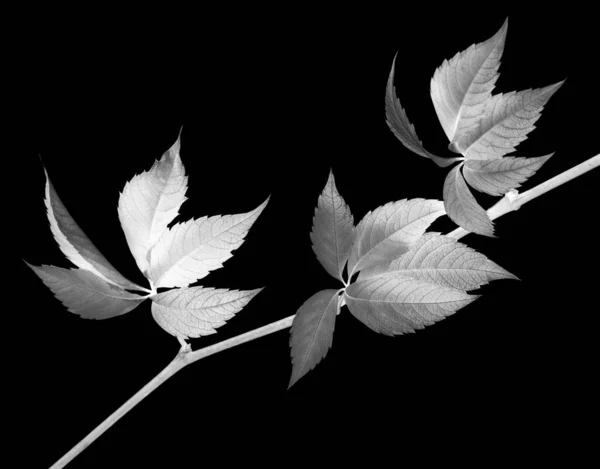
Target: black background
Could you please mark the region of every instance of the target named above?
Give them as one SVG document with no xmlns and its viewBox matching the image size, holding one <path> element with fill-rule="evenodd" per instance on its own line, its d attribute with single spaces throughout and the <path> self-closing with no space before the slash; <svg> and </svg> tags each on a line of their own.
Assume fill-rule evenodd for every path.
<svg viewBox="0 0 600 469">
<path fill-rule="evenodd" d="M 30 263 L 69 267 L 52 236 L 45 213 L 43 161 L 66 208 L 92 241 L 118 270 L 133 281 L 146 285 L 129 251 L 117 217 L 118 196 L 127 180 L 151 166 L 173 142 L 183 125 L 181 157 L 189 177 L 188 201 L 182 206 L 180 219 L 251 211 L 271 194 L 271 201 L 231 260 L 203 280 L 201 285 L 241 289 L 266 288 L 215 335 L 191 341 L 195 350 L 291 315 L 312 293 L 339 285 L 319 266 L 308 238 L 317 199 L 332 167 L 338 187 L 358 222 L 366 212 L 390 201 L 416 197 L 441 199 L 445 170 L 404 148 L 385 125 L 384 94 L 392 59 L 398 49 L 396 84 L 399 97 L 427 150 L 451 157 L 429 96 L 429 79 L 443 60 L 496 33 L 508 12 L 445 11 L 422 13 L 383 9 L 369 13 L 349 10 L 326 17 L 318 11 L 207 13 L 187 24 L 185 12 L 152 21 L 140 15 L 97 22 L 96 13 L 82 13 L 77 22 L 26 24 L 11 73 L 17 80 L 9 92 L 20 104 L 12 120 L 18 127 L 13 192 L 7 194 L 17 212 L 11 250 Z M 465 423 L 472 429 L 494 428 L 499 446 L 530 445 L 529 436 L 556 442 L 588 412 L 588 405 L 598 390 L 593 381 L 595 338 L 589 326 L 597 314 L 597 171 L 593 171 L 496 220 L 497 240 L 471 235 L 462 240 L 519 277 L 522 281 L 498 281 L 481 289 L 482 297 L 453 316 L 416 334 L 393 338 L 377 335 L 343 310 L 336 323 L 333 347 L 324 361 L 287 391 L 291 369 L 287 329 L 193 364 L 167 381 L 76 459 L 69 467 L 131 467 L 169 458 L 199 465 L 207 455 L 218 454 L 221 462 L 267 460 L 273 449 L 288 451 L 291 458 L 320 435 L 346 436 L 350 444 L 369 438 L 396 445 L 396 432 L 409 430 L 433 441 Z M 16 324 L 7 334 L 15 337 L 10 381 L 21 416 L 12 437 L 27 446 L 21 467 L 48 467 L 161 370 L 176 354 L 180 344 L 152 320 L 149 301 L 125 316 L 103 321 L 85 321 L 68 312 L 20 260 L 8 295 L 17 305 L 4 310 Z M 538 156 L 557 152 L 522 189 L 531 187 L 597 154 L 599 97 L 594 90 L 598 43 L 588 13 L 510 14 L 506 46 L 495 93 L 539 87 L 568 79 L 550 100 L 534 130 L 513 156 Z M 454 228 L 446 217 L 432 228 L 445 232 Z M 493 205 L 495 198 L 476 195 L 484 208 Z"/>
</svg>

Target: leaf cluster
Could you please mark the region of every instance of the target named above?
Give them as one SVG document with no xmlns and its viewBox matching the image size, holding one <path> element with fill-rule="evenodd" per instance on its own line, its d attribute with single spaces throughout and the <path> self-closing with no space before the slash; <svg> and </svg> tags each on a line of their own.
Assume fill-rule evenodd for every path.
<svg viewBox="0 0 600 469">
<path fill-rule="evenodd" d="M 370 212 L 355 226 L 351 211 L 337 190 L 332 171 L 317 203 L 311 235 L 313 249 L 320 263 L 330 275 L 343 283 L 344 288 L 323 290 L 313 295 L 298 309 L 291 328 L 290 343 L 293 368 L 290 386 L 312 369 L 325 357 L 332 344 L 336 317 L 345 303 L 353 316 L 376 332 L 391 335 L 410 333 L 441 320 L 474 301 L 478 296 L 467 293 L 493 280 L 517 278 L 481 254 L 450 237 L 426 231 L 433 221 L 446 213 L 443 202 L 437 200 L 405 199 L 389 203 Z"/>
<path fill-rule="evenodd" d="M 203 217 L 173 224 L 186 197 L 188 179 L 180 155 L 180 136 L 177 140 L 149 170 L 135 176 L 125 185 L 118 202 L 118 216 L 130 250 L 139 269 L 149 281 L 150 289 L 137 285 L 120 274 L 94 245 L 73 219 L 58 196 L 46 171 L 45 203 L 52 233 L 62 252 L 77 268 L 67 269 L 49 265 L 35 266 L 27 263 L 69 311 L 87 319 L 104 319 L 125 314 L 131 311 L 148 298 L 152 300 L 152 316 L 160 326 L 183 343 L 186 339 L 211 334 L 244 307 L 261 289 L 243 291 L 189 286 L 221 267 L 226 260 L 232 257 L 232 251 L 240 247 L 250 228 L 267 204 L 268 199 L 255 209 L 243 214 Z M 173 288 L 159 293 L 158 288 Z"/>
<path fill-rule="evenodd" d="M 424 148 L 398 99 L 394 86 L 395 58 L 389 76 L 386 93 L 386 116 L 388 125 L 396 137 L 410 150 L 434 161 L 439 167 L 446 167 L 456 162 L 461 162 L 448 173 L 443 186 L 444 206 L 449 217 L 460 226 L 469 231 L 483 235 L 493 237 L 494 229 L 493 224 L 487 213 L 478 203 L 469 189 L 469 185 L 479 191 L 495 196 L 499 196 L 517 188 L 538 170 L 553 154 L 530 158 L 506 156 L 533 130 L 543 108 L 552 95 L 560 88 L 564 81 L 542 88 L 493 95 L 505 42 L 508 24 L 507 18 L 499 31 L 485 42 L 472 45 L 449 60 L 445 60 L 432 77 L 430 87 L 432 101 L 439 120 L 450 143 L 448 148 L 463 157 L 445 158 L 432 154 Z"/>
</svg>

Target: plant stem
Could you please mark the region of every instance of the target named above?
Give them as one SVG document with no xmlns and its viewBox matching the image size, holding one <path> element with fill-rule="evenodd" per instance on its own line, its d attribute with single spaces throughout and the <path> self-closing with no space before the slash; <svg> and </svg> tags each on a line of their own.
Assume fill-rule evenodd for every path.
<svg viewBox="0 0 600 469">
<path fill-rule="evenodd" d="M 155 377 L 105 420 L 53 465 L 50 469 L 61 469 L 79 454 L 137 404 L 168 379 L 187 365 L 205 357 L 235 346 L 286 328 L 290 328 L 295 314 L 288 317 L 213 345 L 192 352 L 189 344 L 182 347 L 175 358 Z"/>
<path fill-rule="evenodd" d="M 183 347 L 172 362 L 141 389 L 112 414 L 99 425 L 60 459 L 49 469 L 61 469 L 86 448 L 131 409 L 165 381 L 187 364 L 185 359 L 186 351 Z"/>
<path fill-rule="evenodd" d="M 285 318 L 245 333 L 210 346 L 189 353 L 188 358 L 190 364 L 207 356 L 211 355 L 235 346 L 278 331 L 287 328 L 291 327 L 295 315 L 292 315 Z"/>
<path fill-rule="evenodd" d="M 51 469 L 58 469 L 63 467 L 88 446 L 118 420 L 155 389 L 178 371 L 187 365 L 210 355 L 286 328 L 291 327 L 295 314 L 267 325 L 207 347 L 194 351 L 188 345 L 181 348 L 174 360 L 153 379 L 81 441 L 52 466 Z M 521 194 L 516 191 L 510 191 L 497 203 L 487 211 L 492 220 L 519 208 L 524 204 L 558 186 L 589 171 L 594 168 L 600 166 L 600 153 L 582 163 Z M 459 239 L 470 233 L 460 227 L 446 235 Z"/>
</svg>

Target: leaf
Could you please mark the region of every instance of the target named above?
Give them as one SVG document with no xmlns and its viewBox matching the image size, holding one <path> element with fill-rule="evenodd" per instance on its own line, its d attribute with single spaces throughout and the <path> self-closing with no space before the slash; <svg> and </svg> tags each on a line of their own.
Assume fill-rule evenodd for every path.
<svg viewBox="0 0 600 469">
<path fill-rule="evenodd" d="M 442 201 L 418 199 L 404 200 L 386 204 L 367 214 L 354 230 L 354 240 L 348 263 L 349 278 L 354 273 L 369 267 L 392 259 L 401 255 L 409 250 L 412 245 L 426 230 L 433 221 L 445 213 Z"/>
<path fill-rule="evenodd" d="M 445 209 L 449 217 L 456 223 L 463 228 L 471 232 L 487 236 L 494 237 L 493 232 L 493 224 L 487 213 L 476 201 L 469 189 L 460 171 L 462 164 L 453 168 L 448 174 L 444 182 L 443 195 Z"/>
<path fill-rule="evenodd" d="M 244 308 L 247 304 L 261 289 L 245 291 L 196 287 L 175 289 L 152 296 L 152 314 L 157 323 L 167 332 L 179 338 L 184 339 L 203 336 L 216 333 L 215 329 L 223 325 L 237 313 Z"/>
<path fill-rule="evenodd" d="M 333 173 L 331 171 L 323 192 L 319 198 L 313 221 L 313 228 L 311 234 L 313 249 L 320 263 L 330 275 L 343 281 L 342 272 L 348 258 L 352 242 L 353 226 L 353 217 L 347 205 L 339 194 L 335 185 Z"/>
<path fill-rule="evenodd" d="M 539 118 L 545 104 L 564 82 L 562 81 L 543 88 L 496 95 L 489 99 L 485 104 L 481 117 L 476 126 L 471 132 L 458 137 L 455 142 L 456 149 L 468 159 L 491 160 L 500 158 L 506 154 L 511 153 L 518 144 L 527 138 L 527 134 L 535 128 L 534 124 Z"/>
<path fill-rule="evenodd" d="M 426 151 L 417 135 L 413 125 L 409 121 L 403 108 L 402 108 L 393 84 L 394 80 L 395 63 L 396 57 L 394 58 L 387 85 L 385 102 L 386 116 L 387 123 L 391 130 L 404 146 L 417 154 L 433 160 L 439 167 L 445 167 L 462 158 L 443 158 Z"/>
<path fill-rule="evenodd" d="M 356 281 L 360 281 L 371 277 L 385 273 L 389 270 L 390 263 L 394 260 L 389 260 L 372 266 L 367 268 L 360 271 Z"/>
<path fill-rule="evenodd" d="M 269 199 L 249 213 L 198 219 L 168 227 L 176 216 L 182 203 L 186 200 L 187 178 L 179 157 L 179 138 L 150 170 L 134 177 L 125 187 L 119 201 L 118 211 L 121 224 L 136 262 L 152 284 L 152 291 L 139 287 L 123 278 L 102 256 L 72 219 L 56 194 L 47 174 L 46 193 L 46 204 L 52 231 L 61 249 L 80 269 L 67 270 L 52 266 L 33 266 L 28 264 L 70 311 L 87 318 L 102 319 L 127 313 L 148 297 L 153 297 L 152 314 L 159 325 L 179 339 L 210 334 L 243 307 L 260 290 L 246 291 L 216 290 L 212 288 L 186 288 L 188 284 L 207 275 L 209 271 L 219 268 L 242 243 L 249 229 L 266 205 Z M 134 288 L 147 291 L 151 294 L 143 297 L 128 292 L 125 288 Z M 157 294 L 157 288 L 173 286 L 185 288 Z"/>
<path fill-rule="evenodd" d="M 401 272 L 389 272 L 384 274 L 353 283 L 345 290 L 345 301 L 351 313 L 358 319 L 376 332 L 391 335 L 413 332 L 442 319 L 475 300 L 477 296 L 470 295 L 460 290 L 439 285 L 406 276 Z"/>
<path fill-rule="evenodd" d="M 504 194 L 510 190 L 519 187 L 521 183 L 531 177 L 554 153 L 540 157 L 526 158 L 504 157 L 500 159 L 487 161 L 483 160 L 466 160 L 463 171 L 466 182 L 479 191 L 498 196 Z"/>
<path fill-rule="evenodd" d="M 122 288 L 108 282 L 89 271 L 82 269 L 65 269 L 48 265 L 36 266 L 26 263 L 41 278 L 44 283 L 67 308 L 71 312 L 77 314 L 86 319 L 105 319 L 127 313 L 139 305 L 145 298 L 128 292 Z"/>
<path fill-rule="evenodd" d="M 176 224 L 166 231 L 150 252 L 150 265 L 148 276 L 156 288 L 165 287 L 184 287 L 206 276 L 210 271 L 220 268 L 226 260 L 232 257 L 232 251 L 240 247 L 248 231 L 267 204 L 268 199 L 253 211 L 242 214 L 207 217 Z"/>
<path fill-rule="evenodd" d="M 497 73 L 504 47 L 508 23 L 507 18 L 499 31 L 492 37 L 483 43 L 471 45 L 468 49 L 455 55 L 450 61 L 444 60 L 443 64 L 435 71 L 430 85 L 431 97 L 439 120 L 451 144 L 450 148 L 456 151 L 452 144 L 458 138 L 474 129 L 477 125 L 485 106 L 485 102 L 490 96 L 499 75 Z"/>
<path fill-rule="evenodd" d="M 160 160 L 155 162 L 151 169 L 136 176 L 126 184 L 123 191 L 120 195 L 118 207 L 118 215 L 130 249 L 141 272 L 146 273 L 149 267 L 148 255 L 150 250 L 157 242 L 168 226 L 178 214 L 179 208 L 186 199 L 187 177 L 179 155 L 180 141 L 179 136 L 176 141 Z"/>
<path fill-rule="evenodd" d="M 406 254 L 391 262 L 388 268 L 389 273 L 396 271 L 402 275 L 444 286 L 461 290 L 470 290 L 478 288 L 492 280 L 503 279 L 517 279 L 517 277 L 507 271 L 483 255 L 452 238 L 435 233 L 425 233 Z"/>
<path fill-rule="evenodd" d="M 45 168 L 44 169 L 46 177 L 45 194 L 45 203 L 51 230 L 55 239 L 64 255 L 75 265 L 94 274 L 110 284 L 134 290 L 145 290 L 145 289 L 123 277 L 108 261 L 93 244 L 73 219 L 58 196 Z"/>
<path fill-rule="evenodd" d="M 290 340 L 291 354 L 293 366 L 292 373 L 288 389 L 303 376 L 317 365 L 326 355 L 332 344 L 336 316 L 339 312 L 339 292 L 335 290 L 324 290 L 317 293 L 307 300 L 298 310 L 294 318 L 290 333 Z"/>
</svg>

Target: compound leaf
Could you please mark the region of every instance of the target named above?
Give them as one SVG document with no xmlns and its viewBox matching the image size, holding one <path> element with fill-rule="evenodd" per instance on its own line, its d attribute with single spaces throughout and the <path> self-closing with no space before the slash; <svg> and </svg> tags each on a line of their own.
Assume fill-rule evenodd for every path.
<svg viewBox="0 0 600 469">
<path fill-rule="evenodd" d="M 402 200 L 386 204 L 367 214 L 354 230 L 354 240 L 350 254 L 348 264 L 349 275 L 364 269 L 393 259 L 408 251 L 412 245 L 426 230 L 433 221 L 445 213 L 442 201 L 418 199 Z"/>
<path fill-rule="evenodd" d="M 35 266 L 28 263 L 26 264 L 39 276 L 44 283 L 64 305 L 69 311 L 87 319 L 105 319 L 124 314 L 132 310 L 144 301 L 143 297 L 128 292 L 122 288 L 106 281 L 88 270 L 80 269 L 65 269 L 49 265 Z"/>
<path fill-rule="evenodd" d="M 232 251 L 241 246 L 247 233 L 266 205 L 268 199 L 258 207 L 249 213 L 232 215 L 205 217 L 183 223 L 179 223 L 168 229 L 150 251 L 150 267 L 148 271 L 148 276 L 156 288 L 165 287 L 184 287 L 206 276 L 210 271 L 220 268 L 226 260 L 232 257 Z"/>
<path fill-rule="evenodd" d="M 483 235 L 493 237 L 493 224 L 487 213 L 477 202 L 471 193 L 460 171 L 462 164 L 452 169 L 448 174 L 445 180 L 443 190 L 444 207 L 448 215 L 453 221 L 466 230 Z"/>
<path fill-rule="evenodd" d="M 313 221 L 313 227 L 311 237 L 313 250 L 321 264 L 330 275 L 343 281 L 342 272 L 348 258 L 352 242 L 353 226 L 353 217 L 348 207 L 338 192 L 335 183 L 333 173 L 331 172 L 323 192 L 319 198 Z"/>
<path fill-rule="evenodd" d="M 152 314 L 159 325 L 182 341 L 186 338 L 209 334 L 244 307 L 260 290 L 244 291 L 233 291 L 199 287 L 187 288 L 189 284 L 205 276 L 211 271 L 220 267 L 242 243 L 249 229 L 266 205 L 269 199 L 252 211 L 244 214 L 206 217 L 168 227 L 177 215 L 181 204 L 186 200 L 187 180 L 179 154 L 179 138 L 150 170 L 137 175 L 128 182 L 119 198 L 118 215 L 129 246 L 138 266 L 151 282 L 152 291 L 136 285 L 121 276 L 98 251 L 73 220 L 58 197 L 46 172 L 46 204 L 52 232 L 63 253 L 80 268 L 69 270 L 47 265 L 35 266 L 28 264 L 55 295 L 70 311 L 86 318 L 103 319 L 127 313 L 147 298 L 152 297 Z M 126 289 L 136 289 L 151 292 L 144 297 L 130 293 Z M 177 290 L 156 294 L 157 288 L 183 287 Z"/>
<path fill-rule="evenodd" d="M 543 88 L 495 95 L 485 102 L 479 119 L 476 126 L 471 132 L 458 136 L 455 140 L 455 147 L 466 159 L 491 160 L 500 158 L 506 154 L 511 153 L 518 144 L 527 138 L 527 134 L 535 128 L 534 124 L 539 118 L 545 104 L 564 82 L 562 81 Z"/>
<path fill-rule="evenodd" d="M 485 107 L 485 102 L 489 99 L 498 77 L 498 70 L 504 47 L 508 22 L 508 18 L 497 33 L 485 42 L 472 45 L 464 51 L 456 54 L 450 61 L 444 60 L 443 64 L 436 70 L 430 84 L 431 97 L 439 120 L 451 144 L 450 148 L 456 151 L 452 145 L 458 137 L 473 131 L 476 127 Z"/>
<path fill-rule="evenodd" d="M 180 141 L 179 136 L 176 141 L 160 160 L 155 162 L 151 169 L 133 177 L 125 186 L 123 191 L 120 195 L 118 207 L 118 215 L 131 252 L 141 272 L 146 273 L 149 267 L 149 251 L 157 242 L 168 226 L 178 214 L 179 208 L 186 199 L 187 177 L 179 155 Z"/>
<path fill-rule="evenodd" d="M 116 270 L 100 252 L 76 223 L 67 210 L 57 194 L 45 168 L 44 169 L 46 177 L 45 194 L 45 203 L 52 233 L 62 252 L 73 264 L 82 269 L 90 272 L 107 282 L 113 285 L 134 290 L 144 290 L 144 288 L 128 280 Z"/>
<path fill-rule="evenodd" d="M 433 160 L 439 167 L 446 167 L 461 158 L 443 158 L 435 155 L 425 150 L 422 143 L 419 139 L 413 126 L 409 121 L 403 108 L 396 94 L 394 86 L 394 74 L 396 57 L 394 57 L 390 74 L 388 80 L 386 92 L 385 106 L 386 112 L 386 121 L 391 130 L 404 146 L 417 154 Z"/>
<path fill-rule="evenodd" d="M 363 323 L 375 331 L 388 335 L 394 335 L 413 332 L 442 319 L 475 300 L 477 296 L 470 295 L 460 290 L 406 276 L 401 272 L 393 271 L 355 282 L 345 289 L 345 302 L 352 314 Z"/>
<path fill-rule="evenodd" d="M 317 293 L 307 300 L 298 310 L 294 318 L 290 333 L 290 339 L 291 355 L 293 367 L 290 382 L 288 388 L 290 387 L 309 371 L 313 369 L 326 355 L 332 344 L 336 316 L 339 311 L 339 292 L 335 290 L 324 290 Z"/>
<path fill-rule="evenodd" d="M 503 279 L 517 279 L 517 277 L 502 268 L 482 254 L 450 237 L 444 236 L 437 233 L 425 233 L 407 253 L 391 262 L 388 268 L 388 272 L 397 272 L 413 278 L 448 287 L 467 291 L 478 288 L 492 280 Z"/>
<path fill-rule="evenodd" d="M 465 162 L 463 171 L 466 182 L 474 188 L 485 193 L 498 196 L 518 187 L 538 170 L 554 153 L 540 157 L 526 158 L 504 157 L 500 159 L 492 160 L 480 160 L 470 159 Z"/>
</svg>

